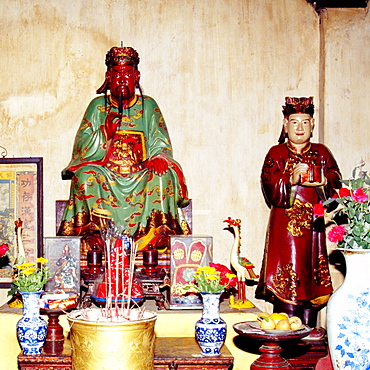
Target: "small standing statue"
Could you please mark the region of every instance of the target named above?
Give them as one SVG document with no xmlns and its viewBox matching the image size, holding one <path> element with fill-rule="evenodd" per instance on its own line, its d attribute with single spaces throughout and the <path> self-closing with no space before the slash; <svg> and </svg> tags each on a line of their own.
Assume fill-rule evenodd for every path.
<svg viewBox="0 0 370 370">
<path fill-rule="evenodd" d="M 77 261 L 73 256 L 70 247 L 66 244 L 63 249 L 62 256 L 57 260 L 56 265 L 57 268 L 54 276 L 55 284 L 53 290 L 60 289 L 64 291 L 74 291 L 78 292 L 80 283 L 77 276 Z"/>
<path fill-rule="evenodd" d="M 311 327 L 316 327 L 318 311 L 325 305 L 333 291 L 329 269 L 326 242 L 324 219 L 314 214 L 314 207 L 335 194 L 335 189 L 341 188 L 341 175 L 335 159 L 327 147 L 321 144 L 309 142 L 314 128 L 314 111 L 313 98 L 297 98 L 287 97 L 283 109 L 284 118 L 282 132 L 278 145 L 273 146 L 265 157 L 261 177 L 262 190 L 267 204 L 271 210 L 266 237 L 265 248 L 259 282 L 256 291 L 256 298 L 271 302 L 274 306 L 274 312 L 285 312 L 290 316 L 299 316 L 303 323 Z"/>
<path fill-rule="evenodd" d="M 234 235 L 234 242 L 231 250 L 230 257 L 230 261 L 232 268 L 236 271 L 238 282 L 238 288 L 237 301 L 235 301 L 233 296 L 231 296 L 230 301 L 230 307 L 237 308 L 251 308 L 255 306 L 246 298 L 246 279 L 253 280 L 258 278 L 253 269 L 254 265 L 246 258 L 240 256 L 241 238 L 240 230 L 241 228 L 241 220 L 239 219 L 234 220 L 229 217 L 226 221 L 223 221 L 229 225 L 225 229 L 229 231 Z"/>
</svg>

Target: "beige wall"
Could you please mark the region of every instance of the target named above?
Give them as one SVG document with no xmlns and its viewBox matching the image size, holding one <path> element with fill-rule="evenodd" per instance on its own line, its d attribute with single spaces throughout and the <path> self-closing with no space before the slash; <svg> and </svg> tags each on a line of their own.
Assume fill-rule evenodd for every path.
<svg viewBox="0 0 370 370">
<path fill-rule="evenodd" d="M 362 157 L 368 164 L 366 169 L 370 171 L 369 120 L 370 109 L 369 98 L 370 74 L 370 17 L 365 9 L 329 9 L 321 14 L 323 35 L 325 46 L 323 57 L 325 68 L 325 75 L 323 79 L 325 104 L 324 111 L 324 119 L 325 125 L 324 138 L 325 142 L 335 154 L 342 171 L 343 177 L 349 177 L 355 165 L 359 163 Z"/>
<path fill-rule="evenodd" d="M 53 236 L 55 231 L 55 200 L 68 198 L 70 182 L 61 180 L 60 171 L 69 162 L 75 133 L 87 105 L 104 79 L 104 58 L 107 50 L 121 41 L 137 49 L 141 58 L 140 67 L 144 92 L 156 99 L 165 117 L 173 143 L 175 157 L 183 166 L 194 208 L 193 233 L 213 235 L 214 241 L 214 260 L 227 263 L 233 236 L 223 230 L 223 220 L 229 216 L 242 219 L 242 253 L 254 262 L 258 271 L 261 263 L 268 212 L 259 187 L 260 169 L 268 148 L 278 140 L 282 119 L 281 108 L 285 96 L 315 96 L 317 108 L 323 107 L 322 121 L 317 118 L 316 141 L 319 131 L 323 142 L 331 148 L 346 176 L 359 158 L 370 159 L 367 144 L 366 118 L 370 110 L 366 97 L 366 88 L 369 84 L 369 19 L 364 10 L 330 10 L 319 16 L 305 0 L 184 0 L 104 0 L 77 1 L 73 0 L 11 0 L 0 3 L 1 60 L 0 123 L 1 135 L 0 144 L 8 148 L 8 157 L 44 156 L 44 212 L 45 236 Z"/>
</svg>

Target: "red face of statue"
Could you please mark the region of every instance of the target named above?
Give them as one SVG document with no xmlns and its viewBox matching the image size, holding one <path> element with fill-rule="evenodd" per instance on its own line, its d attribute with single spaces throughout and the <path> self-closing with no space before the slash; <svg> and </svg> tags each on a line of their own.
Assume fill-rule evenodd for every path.
<svg viewBox="0 0 370 370">
<path fill-rule="evenodd" d="M 139 83 L 140 77 L 140 72 L 130 65 L 122 65 L 118 66 L 115 66 L 107 73 L 110 78 L 110 91 L 113 98 L 118 101 L 121 95 L 124 105 L 129 103 L 133 99 L 135 95 L 135 86 Z"/>
<path fill-rule="evenodd" d="M 297 145 L 301 145 L 305 144 L 310 141 L 311 134 L 313 130 L 314 126 L 314 120 L 309 114 L 301 113 L 296 114 L 291 114 L 288 119 L 284 119 L 284 129 L 287 134 L 289 139 L 292 143 Z"/>
</svg>

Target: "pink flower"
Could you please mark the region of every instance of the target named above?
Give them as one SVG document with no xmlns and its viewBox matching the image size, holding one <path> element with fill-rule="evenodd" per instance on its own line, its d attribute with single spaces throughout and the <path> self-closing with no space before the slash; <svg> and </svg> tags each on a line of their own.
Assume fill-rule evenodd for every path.
<svg viewBox="0 0 370 370">
<path fill-rule="evenodd" d="M 361 188 L 357 189 L 353 192 L 352 197 L 356 202 L 360 203 L 364 203 L 369 200 L 368 196 L 367 195 L 363 190 L 364 189 Z"/>
<path fill-rule="evenodd" d="M 339 196 L 342 197 L 350 196 L 351 194 L 350 190 L 347 188 L 343 188 L 339 189 Z"/>
<path fill-rule="evenodd" d="M 313 208 L 313 212 L 315 216 L 321 217 L 324 216 L 325 211 L 325 207 L 322 204 L 322 202 L 318 203 L 320 204 L 315 204 Z"/>
<path fill-rule="evenodd" d="M 7 244 L 1 244 L 0 247 L 0 257 L 6 256 L 5 255 L 9 250 L 9 248 Z"/>
<path fill-rule="evenodd" d="M 332 228 L 328 233 L 328 238 L 331 242 L 338 243 L 338 242 L 343 240 L 346 232 L 346 228 L 345 227 L 341 225 L 339 225 L 332 227 Z"/>
</svg>

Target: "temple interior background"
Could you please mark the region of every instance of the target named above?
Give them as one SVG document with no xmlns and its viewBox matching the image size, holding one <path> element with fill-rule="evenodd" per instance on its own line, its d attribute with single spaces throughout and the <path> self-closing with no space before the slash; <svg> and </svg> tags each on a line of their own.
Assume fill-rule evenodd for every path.
<svg viewBox="0 0 370 370">
<path fill-rule="evenodd" d="M 370 17 L 366 8 L 327 8 L 318 12 L 305 0 L 185 0 L 92 0 L 86 1 L 64 0 L 11 0 L 0 2 L 1 60 L 0 122 L 1 137 L 0 144 L 8 149 L 8 157 L 44 157 L 44 236 L 55 236 L 55 200 L 68 199 L 70 182 L 61 180 L 61 171 L 70 160 L 74 138 L 85 109 L 104 79 L 105 69 L 104 60 L 106 52 L 115 45 L 133 46 L 140 54 L 141 83 L 145 94 L 152 96 L 158 102 L 167 124 L 174 149 L 174 157 L 183 167 L 193 207 L 193 234 L 212 235 L 215 262 L 228 263 L 233 238 L 231 234 L 223 230 L 223 220 L 229 217 L 242 219 L 242 255 L 248 258 L 260 269 L 269 210 L 264 201 L 260 186 L 260 172 L 267 150 L 277 142 L 281 130 L 284 96 L 315 96 L 316 124 L 313 141 L 327 145 L 335 156 L 344 178 L 349 178 L 353 168 L 362 159 L 370 163 L 368 122 L 370 114 L 368 94 L 370 78 Z M 256 302 L 253 289 L 249 289 L 248 296 L 262 310 L 265 302 Z M 2 293 L 2 303 L 7 299 Z"/>
</svg>

